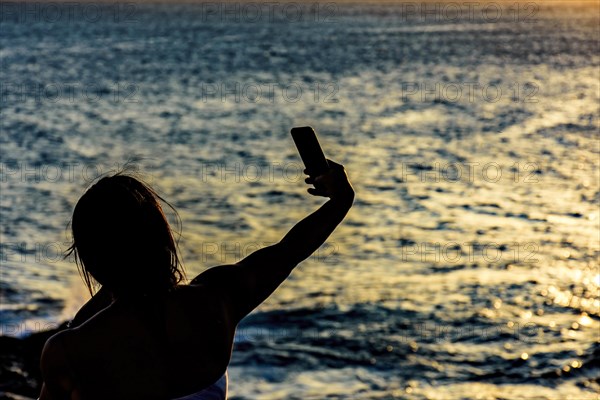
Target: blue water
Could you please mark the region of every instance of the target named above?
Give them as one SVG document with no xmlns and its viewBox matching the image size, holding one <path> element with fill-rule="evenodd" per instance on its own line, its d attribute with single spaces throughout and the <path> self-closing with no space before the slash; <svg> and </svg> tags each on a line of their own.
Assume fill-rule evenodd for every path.
<svg viewBox="0 0 600 400">
<path fill-rule="evenodd" d="M 357 192 L 356 203 L 345 221 L 318 252 L 299 266 L 274 295 L 240 325 L 230 368 L 230 392 L 233 399 L 409 398 L 414 399 L 596 399 L 599 393 L 600 248 L 599 121 L 600 67 L 598 2 L 465 5 L 457 17 L 455 6 L 408 3 L 370 4 L 312 3 L 291 7 L 264 5 L 260 16 L 247 5 L 153 5 L 57 6 L 3 3 L 0 30 L 0 168 L 1 273 L 0 312 L 2 335 L 21 336 L 71 317 L 87 296 L 73 263 L 60 257 L 69 244 L 68 223 L 75 202 L 95 176 L 131 164 L 177 208 L 183 222 L 180 245 L 189 278 L 216 264 L 234 262 L 256 249 L 279 240 L 293 224 L 323 203 L 307 194 L 300 161 L 288 132 L 292 126 L 314 125 L 328 157 L 344 164 Z"/>
</svg>

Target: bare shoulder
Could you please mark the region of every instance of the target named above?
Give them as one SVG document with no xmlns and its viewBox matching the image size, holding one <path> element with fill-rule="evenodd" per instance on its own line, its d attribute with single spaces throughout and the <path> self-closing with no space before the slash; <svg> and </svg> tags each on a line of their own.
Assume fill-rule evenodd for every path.
<svg viewBox="0 0 600 400">
<path fill-rule="evenodd" d="M 252 284 L 252 277 L 243 277 L 244 269 L 238 264 L 225 264 L 211 267 L 201 273 L 191 281 L 189 286 L 195 288 L 200 292 L 215 299 L 224 309 L 233 325 L 235 325 L 246 315 L 242 310 L 242 304 L 248 301 L 244 294 L 246 291 L 242 286 Z"/>
<path fill-rule="evenodd" d="M 205 306 L 213 305 L 213 306 L 229 308 L 231 301 L 229 288 L 230 288 L 232 279 L 235 274 L 235 265 L 219 265 L 207 269 L 191 280 L 185 289 L 190 292 L 192 292 L 194 297 L 200 301 Z"/>
<path fill-rule="evenodd" d="M 204 286 L 210 289 L 224 285 L 232 278 L 232 274 L 236 272 L 237 268 L 237 264 L 226 264 L 211 267 L 201 273 L 197 276 L 190 282 L 190 286 L 197 286 L 199 285 Z"/>
<path fill-rule="evenodd" d="M 59 332 L 48 338 L 44 346 L 42 353 L 41 359 L 42 363 L 50 363 L 56 361 L 60 358 L 64 358 L 64 342 L 69 338 L 71 334 L 70 330 L 64 330 Z"/>
<path fill-rule="evenodd" d="M 43 349 L 40 362 L 40 367 L 44 380 L 47 392 L 51 394 L 53 398 L 60 398 L 66 394 L 70 393 L 72 389 L 71 371 L 71 367 L 65 351 L 65 344 L 73 333 L 69 330 L 65 330 L 57 333 L 49 338 L 46 342 Z"/>
</svg>

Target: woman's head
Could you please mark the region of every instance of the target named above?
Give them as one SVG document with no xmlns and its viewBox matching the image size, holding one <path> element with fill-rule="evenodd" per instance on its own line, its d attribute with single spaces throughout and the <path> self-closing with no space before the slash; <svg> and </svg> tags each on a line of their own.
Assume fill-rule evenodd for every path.
<svg viewBox="0 0 600 400">
<path fill-rule="evenodd" d="M 152 189 L 140 180 L 124 173 L 119 173 L 103 178 L 87 190 L 76 205 L 71 223 L 73 240 L 69 253 L 73 253 L 88 288 L 92 293 L 93 279 L 119 297 L 124 296 L 165 292 L 184 279 L 184 272 L 177 253 L 177 247 L 169 224 L 163 212 L 160 201 L 167 203 Z"/>
</svg>

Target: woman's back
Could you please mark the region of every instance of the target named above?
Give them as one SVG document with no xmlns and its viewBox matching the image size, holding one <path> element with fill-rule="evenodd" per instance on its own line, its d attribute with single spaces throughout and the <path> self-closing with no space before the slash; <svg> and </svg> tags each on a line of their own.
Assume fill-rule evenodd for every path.
<svg viewBox="0 0 600 400">
<path fill-rule="evenodd" d="M 203 285 L 177 286 L 172 292 L 160 298 L 119 299 L 78 328 L 64 332 L 61 340 L 72 375 L 77 384 L 73 391 L 73 398 L 92 399 L 170 399 L 187 395 L 200 390 L 217 381 L 225 372 L 230 359 L 236 322 L 232 321 L 227 314 L 226 308 L 218 294 Z"/>
<path fill-rule="evenodd" d="M 330 197 L 329 201 L 294 226 L 279 242 L 257 250 L 234 264 L 211 267 L 192 280 L 193 285 L 179 286 L 185 276 L 170 227 L 159 203 L 160 197 L 149 187 L 133 177 L 119 174 L 103 178 L 86 191 L 75 207 L 72 221 L 73 243 L 70 249 L 91 292 L 95 282 L 102 288 L 81 310 L 83 323 L 77 327 L 56 334 L 47 341 L 42 354 L 40 365 L 44 381 L 39 399 L 165 400 L 192 395 L 211 385 L 223 387 L 226 371 L 231 355 L 236 325 L 270 296 L 298 264 L 320 247 L 346 215 L 354 199 L 354 193 L 342 165 L 329 160 L 330 170 L 320 176 L 307 178 L 306 182 L 317 186 L 308 190 L 312 195 Z M 101 293 L 108 294 L 115 300 L 108 306 L 99 299 Z M 96 308 L 97 300 L 104 306 Z"/>
</svg>

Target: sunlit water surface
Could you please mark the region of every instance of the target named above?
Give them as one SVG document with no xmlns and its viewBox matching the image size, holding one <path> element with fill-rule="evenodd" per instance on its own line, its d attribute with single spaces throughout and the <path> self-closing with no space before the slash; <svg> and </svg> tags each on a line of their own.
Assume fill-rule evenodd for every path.
<svg viewBox="0 0 600 400">
<path fill-rule="evenodd" d="M 328 157 L 345 164 L 358 196 L 346 220 L 316 254 L 300 265 L 272 297 L 240 325 L 230 369 L 231 398 L 426 398 L 437 399 L 486 398 L 597 399 L 599 344 L 599 60 L 597 2 L 585 8 L 561 7 L 542 9 L 529 19 L 499 18 L 428 19 L 404 16 L 398 6 L 337 5 L 331 18 L 305 18 L 295 23 L 280 17 L 258 22 L 207 17 L 198 6 L 136 6 L 134 22 L 113 19 L 22 22 L 8 18 L 2 22 L 0 41 L 2 96 L 1 126 L 1 205 L 2 237 L 1 302 L 2 334 L 20 336 L 71 317 L 87 296 L 73 263 L 59 257 L 69 244 L 67 226 L 74 204 L 92 178 L 132 160 L 180 214 L 183 223 L 182 254 L 190 278 L 212 265 L 234 262 L 255 249 L 276 241 L 297 221 L 324 202 L 306 194 L 299 158 L 288 133 L 291 126 L 315 125 Z M 31 91 L 40 85 L 44 88 L 40 99 Z M 78 88 L 91 88 L 90 102 Z M 223 101 L 221 84 L 231 91 Z"/>
</svg>

